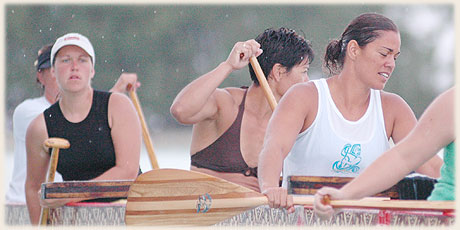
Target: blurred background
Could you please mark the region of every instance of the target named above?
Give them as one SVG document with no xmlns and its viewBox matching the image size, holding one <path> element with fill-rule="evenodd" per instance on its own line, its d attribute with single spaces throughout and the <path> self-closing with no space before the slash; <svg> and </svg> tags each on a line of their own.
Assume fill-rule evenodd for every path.
<svg viewBox="0 0 460 230">
<path fill-rule="evenodd" d="M 332 39 L 337 38 L 352 19 L 361 13 L 370 12 L 382 13 L 393 20 L 399 26 L 402 41 L 401 54 L 397 61 L 397 67 L 385 89 L 404 97 L 418 118 L 434 97 L 454 84 L 454 7 L 450 4 L 400 4 L 390 5 L 368 4 L 345 5 L 329 4 L 297 4 L 260 5 L 184 4 L 173 5 L 157 4 L 112 4 L 78 5 L 66 4 L 54 5 L 6 4 L 4 8 L 6 36 L 5 45 L 6 64 L 5 75 L 5 145 L 4 156 L 5 184 L 9 181 L 12 168 L 13 151 L 12 128 L 12 115 L 15 107 L 25 99 L 39 96 L 41 92 L 35 80 L 34 62 L 39 48 L 45 44 L 54 42 L 57 37 L 69 32 L 78 32 L 88 37 L 96 50 L 96 74 L 92 84 L 95 89 L 109 90 L 122 72 L 136 72 L 142 85 L 137 91 L 152 138 L 156 154 L 161 168 L 189 168 L 189 148 L 191 136 L 191 127 L 178 124 L 169 113 L 169 107 L 179 91 L 194 79 L 211 70 L 226 59 L 235 42 L 252 39 L 268 28 L 286 27 L 294 29 L 312 43 L 316 55 L 309 72 L 310 80 L 324 77 L 321 66 L 326 45 Z M 247 85 L 251 83 L 247 68 L 235 72 L 223 82 L 222 87 Z M 147 154 L 143 148 L 141 167 L 144 172 L 151 169 Z"/>
</svg>

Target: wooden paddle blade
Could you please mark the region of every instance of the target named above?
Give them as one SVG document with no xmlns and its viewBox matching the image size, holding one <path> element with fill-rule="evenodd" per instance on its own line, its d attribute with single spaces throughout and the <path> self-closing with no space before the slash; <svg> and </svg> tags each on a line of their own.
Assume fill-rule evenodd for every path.
<svg viewBox="0 0 460 230">
<path fill-rule="evenodd" d="M 222 179 L 210 176 L 202 173 L 184 170 L 174 169 L 156 169 L 140 175 L 131 186 L 128 195 L 126 208 L 125 221 L 127 225 L 162 225 L 179 226 L 202 225 L 211 225 L 231 217 L 245 211 L 267 203 L 267 199 L 264 195 L 252 190 Z"/>
</svg>

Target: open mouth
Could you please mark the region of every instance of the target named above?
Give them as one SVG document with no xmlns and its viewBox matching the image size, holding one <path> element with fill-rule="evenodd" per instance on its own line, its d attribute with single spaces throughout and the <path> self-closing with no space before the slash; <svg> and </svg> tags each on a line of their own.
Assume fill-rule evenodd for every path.
<svg viewBox="0 0 460 230">
<path fill-rule="evenodd" d="M 389 74 L 387 73 L 379 73 L 379 75 L 380 75 L 387 79 L 389 78 Z"/>
</svg>

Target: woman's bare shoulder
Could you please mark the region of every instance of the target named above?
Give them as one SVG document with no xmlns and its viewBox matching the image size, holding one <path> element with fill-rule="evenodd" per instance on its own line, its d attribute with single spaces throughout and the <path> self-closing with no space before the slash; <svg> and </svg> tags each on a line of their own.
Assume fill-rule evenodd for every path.
<svg viewBox="0 0 460 230">
<path fill-rule="evenodd" d="M 398 111 L 398 109 L 402 108 L 409 107 L 409 106 L 405 100 L 399 95 L 395 93 L 388 92 L 381 90 L 380 93 L 380 95 L 382 103 L 383 108 L 391 108 L 394 110 Z"/>
<path fill-rule="evenodd" d="M 317 90 L 316 86 L 313 82 L 309 81 L 310 82 L 298 83 L 290 87 L 288 91 L 287 91 L 285 95 L 289 97 L 293 97 L 291 96 L 306 98 L 317 97 Z"/>
<path fill-rule="evenodd" d="M 40 146 L 48 136 L 44 115 L 43 113 L 42 113 L 32 120 L 27 129 L 26 138 L 26 142 L 33 143 L 38 143 Z"/>
<path fill-rule="evenodd" d="M 225 103 L 225 107 L 233 105 L 238 105 L 240 104 L 245 93 L 247 89 L 243 88 L 233 87 L 228 87 L 224 88 L 218 89 L 216 91 L 216 99 L 222 103 Z"/>
</svg>

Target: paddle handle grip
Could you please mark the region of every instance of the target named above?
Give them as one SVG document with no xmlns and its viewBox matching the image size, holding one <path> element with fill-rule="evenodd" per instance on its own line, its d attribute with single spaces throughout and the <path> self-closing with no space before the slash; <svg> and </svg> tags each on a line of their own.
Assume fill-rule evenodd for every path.
<svg viewBox="0 0 460 230">
<path fill-rule="evenodd" d="M 44 146 L 48 148 L 52 148 L 51 156 L 50 159 L 49 168 L 47 174 L 46 182 L 54 182 L 55 174 L 58 162 L 59 156 L 59 152 L 60 148 L 66 149 L 70 147 L 70 143 L 65 139 L 61 138 L 50 138 L 46 140 L 45 140 L 43 144 Z M 46 225 L 48 224 L 49 214 L 49 208 L 42 208 L 41 211 L 40 216 L 40 220 L 39 224 L 42 225 Z"/>
</svg>

